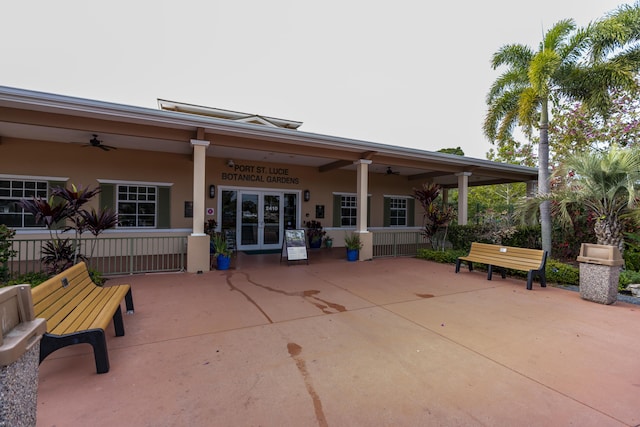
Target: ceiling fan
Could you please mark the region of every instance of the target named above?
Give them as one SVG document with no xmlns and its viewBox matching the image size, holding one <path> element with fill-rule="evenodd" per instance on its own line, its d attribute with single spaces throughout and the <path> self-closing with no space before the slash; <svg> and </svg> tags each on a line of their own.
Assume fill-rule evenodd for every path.
<svg viewBox="0 0 640 427">
<path fill-rule="evenodd" d="M 399 173 L 401 172 L 392 170 L 391 166 L 388 166 L 386 172 L 387 175 L 399 175 Z"/>
<path fill-rule="evenodd" d="M 98 135 L 97 134 L 93 134 L 93 138 L 90 139 L 89 144 L 84 145 L 87 146 L 96 147 L 106 151 L 108 151 L 112 149 L 118 149 L 115 147 L 103 144 L 101 140 L 98 139 Z"/>
</svg>

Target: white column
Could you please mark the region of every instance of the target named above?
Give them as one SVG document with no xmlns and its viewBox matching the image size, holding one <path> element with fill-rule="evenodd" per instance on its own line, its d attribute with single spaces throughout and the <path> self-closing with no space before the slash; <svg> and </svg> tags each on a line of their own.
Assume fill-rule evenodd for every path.
<svg viewBox="0 0 640 427">
<path fill-rule="evenodd" d="M 196 236 L 200 236 L 204 235 L 205 210 L 205 179 L 206 157 L 206 150 L 210 143 L 209 141 L 197 140 L 190 140 L 193 150 L 193 160 L 194 164 L 193 169 L 193 226 L 192 235 Z"/>
<path fill-rule="evenodd" d="M 359 260 L 362 261 L 372 259 L 373 255 L 373 237 L 367 228 L 368 206 L 368 166 L 373 162 L 370 160 L 361 159 L 354 162 L 357 167 L 357 206 L 356 233 L 358 233 L 363 246 L 359 253 Z"/>
<path fill-rule="evenodd" d="M 210 270 L 210 261 L 209 246 L 210 240 L 209 236 L 204 233 L 205 211 L 205 192 L 206 158 L 206 150 L 210 143 L 209 141 L 199 140 L 190 140 L 193 150 L 193 212 L 192 233 L 187 239 L 187 271 L 193 273 L 198 273 Z"/>
<path fill-rule="evenodd" d="M 458 178 L 458 225 L 466 225 L 468 221 L 468 180 L 472 173 L 470 172 L 461 172 L 455 174 Z"/>
<path fill-rule="evenodd" d="M 373 161 L 361 159 L 353 163 L 357 165 L 357 201 L 358 207 L 357 211 L 356 230 L 358 232 L 367 232 L 368 188 L 368 167 Z"/>
</svg>

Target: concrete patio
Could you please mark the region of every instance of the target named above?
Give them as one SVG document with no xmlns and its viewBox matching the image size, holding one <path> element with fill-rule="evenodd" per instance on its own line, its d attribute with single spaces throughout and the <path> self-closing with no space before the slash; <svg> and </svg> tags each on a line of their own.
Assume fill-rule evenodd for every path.
<svg viewBox="0 0 640 427">
<path fill-rule="evenodd" d="M 126 336 L 117 338 L 108 330 L 111 372 L 97 376 L 90 346 L 77 346 L 55 352 L 41 364 L 37 406 L 39 426 L 514 426 L 636 426 L 640 424 L 640 306 L 620 302 L 606 306 L 582 300 L 578 293 L 551 287 L 526 290 L 524 281 L 511 278 L 488 281 L 482 272 L 454 271 L 454 267 L 411 258 L 379 259 L 368 262 L 347 263 L 342 249 L 311 251 L 309 265 L 279 263 L 279 255 L 239 255 L 228 272 L 154 274 L 116 278 L 107 282 L 132 284 L 136 313 L 125 317 Z"/>
</svg>

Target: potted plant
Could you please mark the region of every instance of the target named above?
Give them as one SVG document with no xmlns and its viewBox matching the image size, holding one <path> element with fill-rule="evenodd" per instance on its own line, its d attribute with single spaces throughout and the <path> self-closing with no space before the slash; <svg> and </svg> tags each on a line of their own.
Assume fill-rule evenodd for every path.
<svg viewBox="0 0 640 427">
<path fill-rule="evenodd" d="M 360 235 L 355 233 L 345 234 L 345 245 L 347 252 L 347 261 L 357 261 L 359 258 L 359 251 L 363 245 L 360 239 Z"/>
<path fill-rule="evenodd" d="M 307 230 L 308 239 L 310 248 L 314 248 L 316 249 L 321 247 L 323 239 L 326 233 L 323 228 L 320 222 L 315 220 L 311 220 L 304 223 Z"/>
<path fill-rule="evenodd" d="M 215 233 L 211 238 L 212 247 L 213 255 L 216 259 L 217 263 L 217 270 L 225 270 L 229 269 L 232 252 L 228 247 L 227 243 L 224 237 L 221 233 Z"/>
<path fill-rule="evenodd" d="M 326 248 L 331 248 L 333 244 L 333 238 L 330 236 L 326 236 L 324 240 L 324 244 Z"/>
</svg>

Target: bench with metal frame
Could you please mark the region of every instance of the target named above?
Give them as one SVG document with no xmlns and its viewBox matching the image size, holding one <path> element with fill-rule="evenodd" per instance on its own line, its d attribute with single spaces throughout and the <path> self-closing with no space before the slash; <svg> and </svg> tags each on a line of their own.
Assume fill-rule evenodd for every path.
<svg viewBox="0 0 640 427">
<path fill-rule="evenodd" d="M 80 262 L 32 289 L 32 294 L 35 316 L 39 318 L 45 318 L 47 323 L 47 331 L 43 336 L 40 347 L 40 363 L 51 353 L 61 348 L 76 344 L 89 343 L 93 348 L 97 374 L 109 372 L 109 364 L 105 331 L 112 319 L 116 336 L 124 336 L 124 329 L 121 302 L 125 300 L 127 313 L 133 313 L 134 309 L 131 288 L 128 284 L 101 287 L 96 285 L 91 278 L 84 262 Z"/>
<path fill-rule="evenodd" d="M 494 267 L 500 268 L 502 278 L 506 278 L 506 269 L 527 271 L 527 289 L 531 290 L 534 277 L 539 276 L 541 287 L 546 287 L 546 276 L 545 272 L 547 252 L 543 250 L 513 247 L 500 245 L 472 242 L 469 255 L 457 258 L 456 262 L 455 273 L 459 272 L 462 260 L 468 264 L 469 271 L 473 271 L 473 263 L 479 263 L 488 265 L 488 271 L 487 280 L 491 280 Z"/>
</svg>

